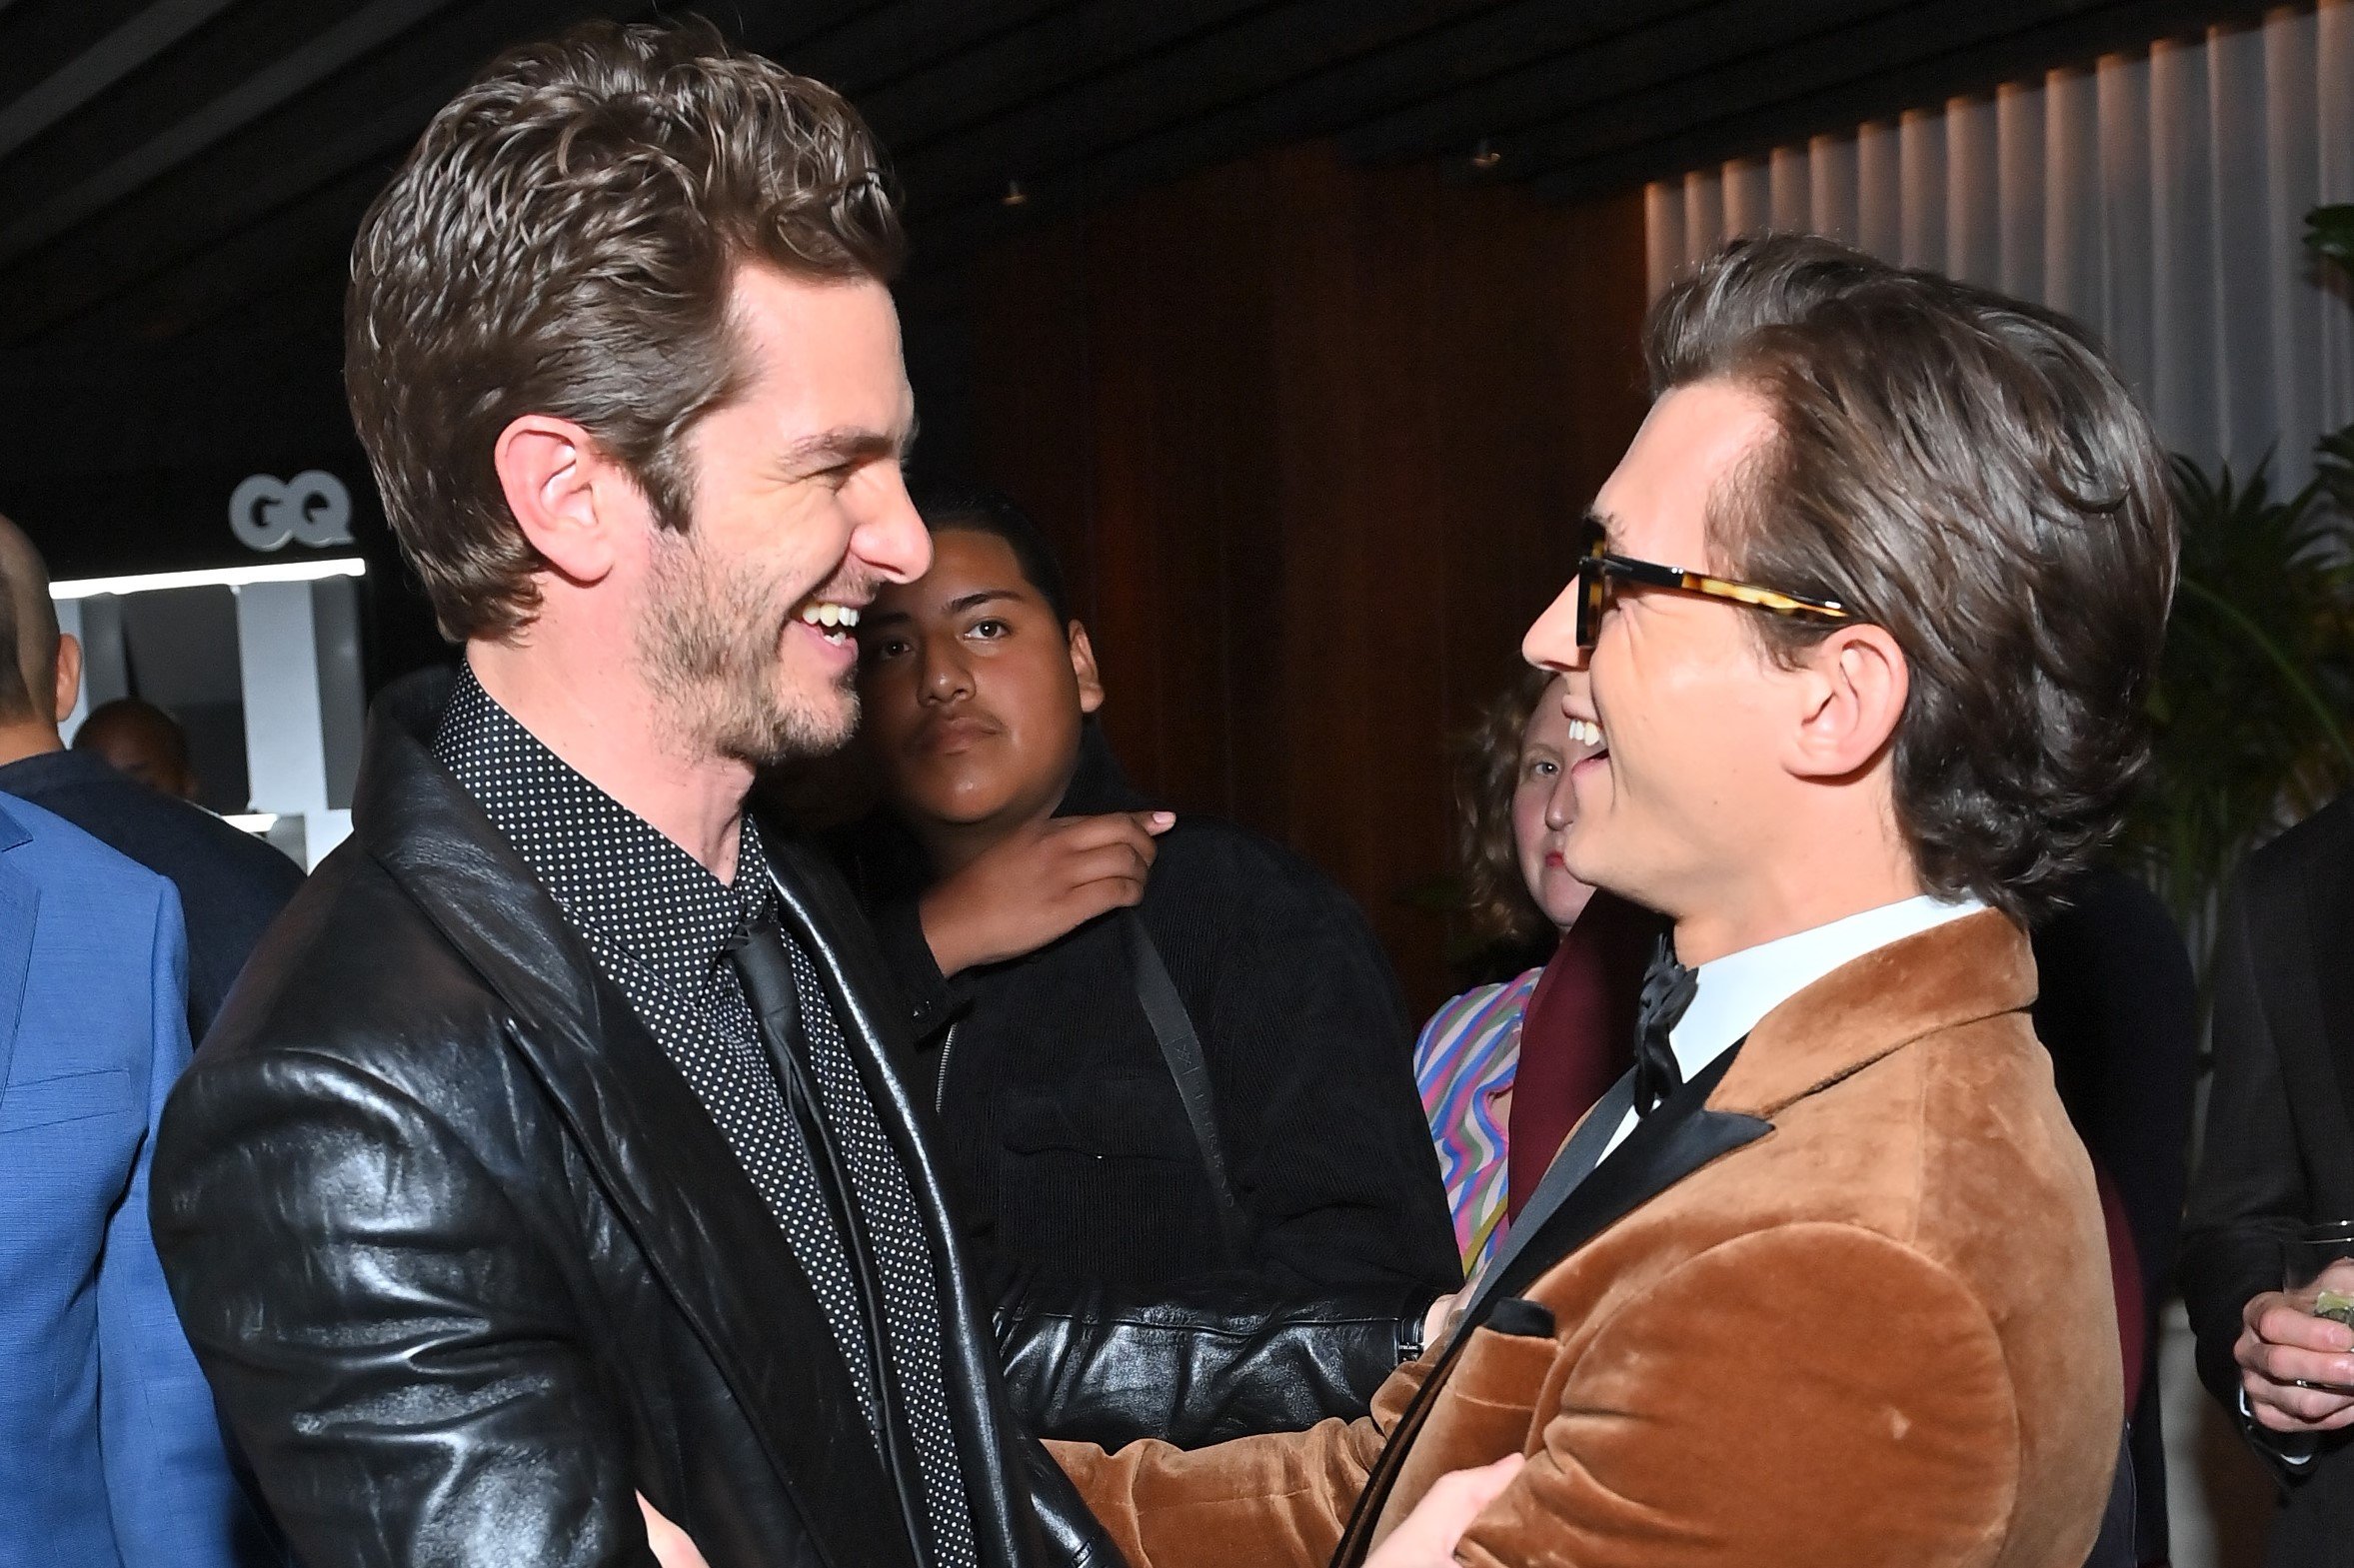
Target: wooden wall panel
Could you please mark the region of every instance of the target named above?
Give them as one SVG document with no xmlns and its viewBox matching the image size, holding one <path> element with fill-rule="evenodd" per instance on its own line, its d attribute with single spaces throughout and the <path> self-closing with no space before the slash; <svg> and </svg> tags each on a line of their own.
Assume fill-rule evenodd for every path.
<svg viewBox="0 0 2354 1568">
<path fill-rule="evenodd" d="M 980 477 L 1024 500 L 1063 547 L 1110 685 L 1106 725 L 1132 774 L 1181 807 L 1225 813 L 1291 844 L 1324 866 L 1366 906 L 1418 1011 L 1447 994 L 1444 922 L 1399 896 L 1448 870 L 1450 742 L 1512 671 L 1520 634 L 1564 580 L 1571 521 L 1607 473 L 1642 415 L 1637 346 L 1644 285 L 1641 214 L 1636 196 L 1580 207 L 1547 206 L 1519 190 L 1454 184 L 1432 167 L 1363 171 L 1309 145 L 1276 151 L 1025 235 L 980 258 L 967 279 L 972 345 L 971 421 Z"/>
</svg>

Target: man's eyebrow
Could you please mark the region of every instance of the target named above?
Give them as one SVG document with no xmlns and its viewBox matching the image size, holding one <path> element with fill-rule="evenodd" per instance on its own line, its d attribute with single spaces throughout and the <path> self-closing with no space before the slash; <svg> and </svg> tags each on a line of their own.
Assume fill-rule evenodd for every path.
<svg viewBox="0 0 2354 1568">
<path fill-rule="evenodd" d="M 1613 531 L 1610 517 L 1589 507 L 1583 515 L 1581 523 L 1599 530 L 1603 538 L 1606 552 L 1614 551 Z"/>
<path fill-rule="evenodd" d="M 977 591 L 960 597 L 942 607 L 947 614 L 961 614 L 988 604 L 1005 601 L 1019 602 L 1025 597 L 1019 590 L 1008 588 L 992 588 Z"/>
<path fill-rule="evenodd" d="M 957 615 L 995 602 L 1020 602 L 1025 597 L 1020 591 L 1009 588 L 994 588 L 975 591 L 949 602 L 942 607 L 942 614 Z M 861 618 L 862 630 L 912 621 L 913 615 L 904 609 L 885 612 L 870 611 Z"/>
<path fill-rule="evenodd" d="M 907 438 L 888 432 L 859 427 L 840 427 L 801 439 L 786 454 L 786 462 L 794 468 L 827 468 L 845 464 L 901 457 L 907 444 Z"/>
</svg>

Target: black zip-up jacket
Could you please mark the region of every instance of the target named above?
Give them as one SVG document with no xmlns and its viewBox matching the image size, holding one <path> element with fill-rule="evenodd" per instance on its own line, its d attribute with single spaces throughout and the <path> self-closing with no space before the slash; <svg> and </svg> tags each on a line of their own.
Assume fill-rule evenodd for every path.
<svg viewBox="0 0 2354 1568">
<path fill-rule="evenodd" d="M 694 1538 L 713 1567 L 918 1568 L 904 1489 L 922 1484 L 878 1455 L 825 1317 L 783 1234 L 688 1086 L 511 848 L 428 751 L 447 680 L 398 687 L 371 721 L 350 842 L 333 853 L 266 936 L 163 1118 L 152 1181 L 156 1237 L 187 1333 L 273 1510 L 305 1568 L 653 1568 L 634 1494 L 641 1492 Z M 786 923 L 818 961 L 843 1030 L 910 1176 L 940 1269 L 948 1394 L 984 1568 L 1119 1560 L 1060 1475 L 1010 1419 L 991 1343 L 913 1106 L 886 1060 L 904 1048 L 905 1016 L 849 894 L 820 860 L 772 844 Z"/>
</svg>

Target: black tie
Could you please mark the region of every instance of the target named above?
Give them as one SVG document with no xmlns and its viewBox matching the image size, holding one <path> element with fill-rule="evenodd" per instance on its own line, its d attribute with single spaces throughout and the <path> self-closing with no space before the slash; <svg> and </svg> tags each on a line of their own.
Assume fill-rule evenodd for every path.
<svg viewBox="0 0 2354 1568">
<path fill-rule="evenodd" d="M 1664 1099 L 1681 1087 L 1682 1075 L 1670 1043 L 1671 1032 L 1688 1008 L 1696 992 L 1697 972 L 1676 962 L 1671 936 L 1662 935 L 1644 980 L 1638 1003 L 1633 1098 L 1638 1115 L 1647 1115 Z"/>
<path fill-rule="evenodd" d="M 800 1038 L 798 991 L 790 961 L 775 921 L 765 919 L 738 932 L 729 942 L 727 951 L 736 968 L 748 1001 L 777 1044 L 790 1049 Z"/>
</svg>

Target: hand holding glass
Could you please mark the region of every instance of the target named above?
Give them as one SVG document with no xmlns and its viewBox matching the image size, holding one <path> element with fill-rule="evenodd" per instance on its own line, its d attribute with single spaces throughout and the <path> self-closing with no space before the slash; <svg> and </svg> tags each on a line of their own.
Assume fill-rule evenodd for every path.
<svg viewBox="0 0 2354 1568">
<path fill-rule="evenodd" d="M 2354 1221 L 2340 1221 L 2309 1227 L 2302 1235 L 2289 1241 L 2285 1249 L 2283 1289 L 2298 1310 L 2354 1328 Z"/>
</svg>

